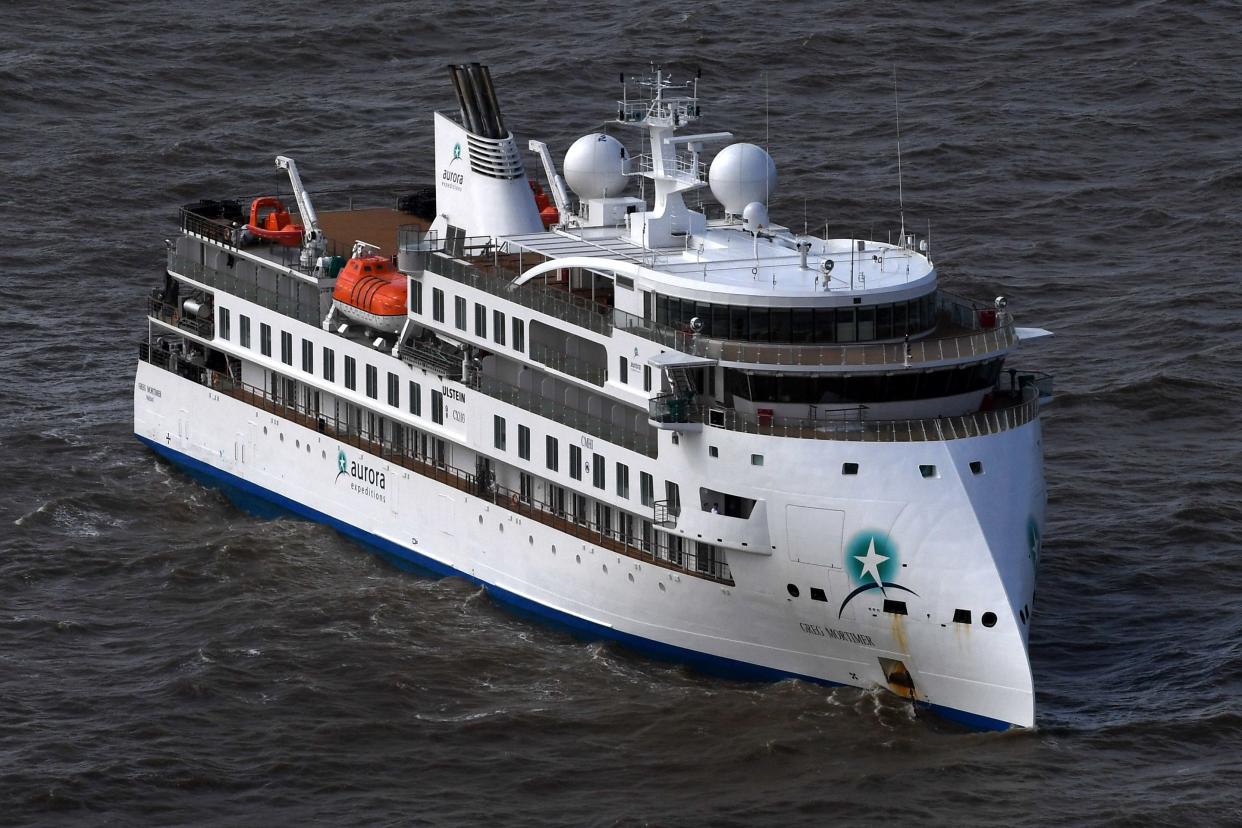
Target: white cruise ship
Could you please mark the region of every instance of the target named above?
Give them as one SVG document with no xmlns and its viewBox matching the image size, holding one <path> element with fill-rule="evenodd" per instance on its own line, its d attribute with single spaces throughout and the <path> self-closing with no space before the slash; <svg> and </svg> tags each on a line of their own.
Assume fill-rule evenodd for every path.
<svg viewBox="0 0 1242 828">
<path fill-rule="evenodd" d="M 1048 332 L 1016 326 L 1003 298 L 975 303 L 940 289 L 927 239 L 904 230 L 894 239 L 820 238 L 772 222 L 766 208 L 777 184 L 775 164 L 763 148 L 723 132 L 697 133 L 698 79 L 676 85 L 662 72 L 622 80 L 614 134 L 590 133 L 573 142 L 558 172 L 545 144 L 519 145 L 505 125 L 486 66 L 450 66 L 457 108 L 435 114 L 435 186 L 381 207 L 316 211 L 292 160 L 276 158 L 291 182 L 291 196 L 199 202 L 180 211 L 182 234 L 168 242 L 167 275 L 152 295 L 135 381 L 135 435 L 154 451 L 242 500 L 278 507 L 337 528 L 401 565 L 476 581 L 497 599 L 591 635 L 728 674 L 880 688 L 975 728 L 1031 727 L 1035 720 L 1028 637 L 1045 508 L 1039 411 L 1051 394 L 1050 377 L 1006 365 L 1019 342 Z"/>
</svg>

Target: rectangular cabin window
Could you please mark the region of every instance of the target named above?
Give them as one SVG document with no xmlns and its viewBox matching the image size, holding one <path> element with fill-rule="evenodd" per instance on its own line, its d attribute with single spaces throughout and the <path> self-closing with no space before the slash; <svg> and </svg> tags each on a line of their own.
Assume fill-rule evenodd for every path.
<svg viewBox="0 0 1242 828">
<path fill-rule="evenodd" d="M 527 426 L 519 424 L 518 429 L 518 454 L 521 459 L 526 460 L 530 460 L 530 430 Z"/>
<path fill-rule="evenodd" d="M 421 416 L 421 387 L 419 383 L 413 381 L 409 381 L 408 386 L 408 409 L 410 413 L 416 416 Z"/>
<path fill-rule="evenodd" d="M 652 370 L 650 365 L 643 365 L 643 387 L 645 392 L 650 392 L 652 389 Z"/>
<path fill-rule="evenodd" d="M 357 391 L 356 365 L 356 361 L 353 357 L 346 355 L 344 358 L 344 381 L 347 389 Z"/>
<path fill-rule="evenodd" d="M 857 309 L 857 335 L 859 341 L 870 341 L 875 339 L 875 329 L 876 309 L 873 307 L 861 307 Z"/>
<path fill-rule="evenodd" d="M 627 358 L 624 356 L 619 356 L 619 381 L 624 384 L 628 383 L 629 364 Z"/>
<path fill-rule="evenodd" d="M 505 315 L 502 311 L 496 310 L 493 313 L 493 337 L 495 342 L 501 346 L 505 345 L 506 336 Z"/>
<path fill-rule="evenodd" d="M 876 321 L 875 338 L 879 340 L 884 340 L 894 338 L 893 325 L 893 307 L 890 303 L 876 307 Z"/>
<path fill-rule="evenodd" d="M 515 351 L 521 352 L 525 352 L 525 335 L 524 320 L 517 318 L 512 318 L 512 346 Z"/>
<path fill-rule="evenodd" d="M 240 315 L 240 344 L 242 347 L 251 348 L 251 331 L 250 318 L 245 315 Z"/>
<path fill-rule="evenodd" d="M 814 320 L 813 341 L 817 343 L 830 343 L 835 342 L 835 308 L 815 308 L 814 313 Z"/>
<path fill-rule="evenodd" d="M 595 453 L 592 458 L 592 466 L 593 484 L 595 488 L 603 490 L 606 489 L 606 469 L 607 467 L 605 459 L 602 455 Z"/>
<path fill-rule="evenodd" d="M 229 309 L 221 307 L 218 309 L 219 321 L 219 329 L 220 339 L 229 340 L 231 336 L 230 315 Z"/>
<path fill-rule="evenodd" d="M 293 362 L 292 334 L 282 330 L 280 338 L 280 358 L 282 363 L 292 366 Z"/>
<path fill-rule="evenodd" d="M 431 414 L 433 422 L 439 424 L 444 424 L 444 408 L 442 391 L 434 390 L 431 393 Z"/>
<path fill-rule="evenodd" d="M 681 509 L 681 504 L 678 484 L 671 481 L 666 481 L 666 499 L 669 512 L 674 515 L 680 515 Z"/>
<path fill-rule="evenodd" d="M 271 326 L 265 323 L 260 323 L 260 348 L 262 355 L 270 357 L 272 354 L 272 339 L 271 335 L 272 331 Z"/>
<path fill-rule="evenodd" d="M 545 460 L 546 466 L 549 470 L 556 471 L 559 469 L 559 448 L 557 439 L 551 435 L 547 435 L 545 445 Z"/>
<path fill-rule="evenodd" d="M 474 334 L 482 339 L 487 337 L 487 307 L 477 303 L 474 306 Z"/>
<path fill-rule="evenodd" d="M 856 341 L 857 337 L 855 322 L 855 310 L 852 308 L 839 308 L 836 312 L 836 342 L 852 342 Z"/>
<path fill-rule="evenodd" d="M 792 314 L 790 308 L 771 308 L 770 320 L 771 342 L 788 343 L 792 341 Z"/>
<path fill-rule="evenodd" d="M 499 450 L 505 451 L 507 442 L 507 431 L 505 418 L 495 414 L 493 418 L 494 424 L 494 447 Z"/>
<path fill-rule="evenodd" d="M 616 494 L 620 497 L 629 499 L 629 469 L 627 465 L 618 462 L 615 469 L 616 485 Z"/>
<path fill-rule="evenodd" d="M 423 315 L 423 285 L 421 280 L 410 278 L 408 284 L 411 314 Z"/>
<path fill-rule="evenodd" d="M 442 323 L 445 321 L 445 312 L 444 291 L 438 288 L 433 288 L 432 293 L 433 306 L 432 313 L 434 321 Z"/>
<path fill-rule="evenodd" d="M 301 367 L 304 372 L 314 374 L 314 344 L 311 340 L 301 339 Z"/>
<path fill-rule="evenodd" d="M 759 342 L 770 341 L 770 312 L 767 307 L 749 308 L 749 340 Z"/>
<path fill-rule="evenodd" d="M 390 372 L 387 375 L 387 400 L 389 406 L 400 408 L 399 392 L 400 381 L 398 375 Z"/>
<path fill-rule="evenodd" d="M 464 297 L 455 296 L 455 327 L 463 332 L 467 330 L 466 312 L 467 303 Z"/>
<path fill-rule="evenodd" d="M 334 349 L 328 347 L 324 347 L 322 357 L 322 369 L 323 377 L 327 382 L 335 382 L 335 356 Z"/>
<path fill-rule="evenodd" d="M 615 277 L 615 283 L 617 287 L 630 290 L 634 290 L 634 282 L 631 277 L 618 274 Z"/>
<path fill-rule="evenodd" d="M 365 368 L 366 395 L 373 399 L 378 399 L 378 372 L 376 367 L 368 364 Z"/>
<path fill-rule="evenodd" d="M 582 480 L 582 452 L 579 446 L 571 444 L 569 448 L 569 473 L 572 479 L 578 480 Z"/>
<path fill-rule="evenodd" d="M 652 475 L 646 472 L 640 472 L 640 501 L 643 506 L 650 507 L 654 505 L 654 484 Z"/>
</svg>

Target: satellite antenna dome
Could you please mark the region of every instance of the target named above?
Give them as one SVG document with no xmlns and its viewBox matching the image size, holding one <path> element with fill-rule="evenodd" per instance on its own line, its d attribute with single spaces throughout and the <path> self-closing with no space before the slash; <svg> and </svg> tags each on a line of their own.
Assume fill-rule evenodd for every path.
<svg viewBox="0 0 1242 828">
<path fill-rule="evenodd" d="M 593 133 L 581 137 L 572 144 L 565 156 L 563 164 L 564 176 L 569 187 L 582 199 L 592 199 L 619 196 L 627 186 L 626 174 L 628 159 L 628 154 L 623 144 L 614 137 L 601 133 Z"/>
<path fill-rule="evenodd" d="M 753 233 L 757 233 L 766 228 L 769 223 L 769 218 L 767 209 L 764 204 L 758 201 L 752 201 L 743 208 L 742 215 L 745 229 L 749 232 Z"/>
<path fill-rule="evenodd" d="M 709 182 L 712 193 L 730 215 L 741 215 L 746 206 L 754 202 L 767 203 L 777 184 L 776 168 L 773 159 L 763 148 L 749 143 L 735 143 L 726 147 L 718 153 L 711 163 L 709 174 Z"/>
</svg>

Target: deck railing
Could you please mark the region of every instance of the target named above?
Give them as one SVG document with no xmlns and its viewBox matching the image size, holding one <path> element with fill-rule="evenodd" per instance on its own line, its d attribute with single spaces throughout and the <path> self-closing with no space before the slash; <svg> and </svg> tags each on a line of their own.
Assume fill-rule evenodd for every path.
<svg viewBox="0 0 1242 828">
<path fill-rule="evenodd" d="M 406 427 L 398 425 L 402 431 L 373 434 L 360 425 L 286 398 L 279 392 L 240 382 L 214 370 L 180 361 L 178 374 L 257 408 L 308 428 L 458 490 L 612 552 L 679 572 L 729 585 L 734 584 L 727 562 L 720 551 L 700 558 L 694 549 L 675 554 L 644 544 L 641 539 L 584 518 L 575 521 L 552 504 L 523 497 L 521 493 L 496 484 L 490 476 L 484 477 L 439 461 L 415 448 L 419 443 L 405 439 Z M 140 341 L 139 358 L 167 371 L 170 361 L 169 352 Z"/>
</svg>

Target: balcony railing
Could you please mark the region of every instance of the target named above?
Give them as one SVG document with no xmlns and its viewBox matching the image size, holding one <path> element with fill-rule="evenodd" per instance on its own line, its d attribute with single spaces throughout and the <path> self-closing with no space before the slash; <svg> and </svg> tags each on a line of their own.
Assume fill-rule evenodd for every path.
<svg viewBox="0 0 1242 828">
<path fill-rule="evenodd" d="M 172 272 L 311 325 L 318 326 L 322 319 L 319 287 L 303 277 L 293 277 L 271 268 L 262 268 L 264 280 L 276 285 L 274 289 L 260 284 L 260 275 L 250 266 L 243 267 L 240 262 L 233 268 L 218 268 L 205 265 L 174 251 L 168 251 L 167 268 Z"/>
<path fill-rule="evenodd" d="M 555 350 L 542 344 L 532 343 L 529 350 L 531 359 L 564 374 L 578 378 L 598 386 L 603 386 L 607 378 L 607 371 L 606 367 L 584 360 L 570 356 L 561 351 Z"/>
<path fill-rule="evenodd" d="M 486 395 L 514 405 L 536 415 L 545 417 L 608 442 L 646 455 L 653 458 L 657 456 L 657 441 L 655 429 L 644 425 L 640 431 L 594 415 L 571 408 L 558 401 L 518 387 L 492 376 L 477 374 L 471 378 L 470 385 Z"/>
<path fill-rule="evenodd" d="M 792 438 L 857 442 L 924 442 L 949 440 L 991 435 L 1023 426 L 1038 417 L 1040 406 L 1039 390 L 1033 384 L 1012 395 L 998 394 L 996 407 L 990 410 L 955 416 L 904 420 L 873 420 L 858 418 L 824 419 L 813 420 L 776 417 L 757 417 L 730 410 L 709 410 L 707 418 L 708 426 L 747 433 Z"/>
<path fill-rule="evenodd" d="M 148 315 L 154 318 L 192 333 L 204 339 L 210 340 L 214 338 L 214 321 L 210 318 L 201 318 L 192 314 L 185 313 L 177 306 L 161 301 L 157 296 L 153 295 L 148 298 Z"/>
<path fill-rule="evenodd" d="M 239 382 L 217 371 L 184 363 L 185 370 L 178 374 L 241 401 L 330 437 L 517 514 L 613 552 L 671 570 L 732 586 L 734 582 L 723 554 L 719 551 L 701 559 L 692 551 L 674 554 L 610 527 L 602 526 L 587 518 L 575 522 L 551 504 L 522 497 L 521 493 L 496 484 L 490 475 L 484 477 L 436 460 L 415 448 L 418 443 L 404 439 L 405 431 L 374 434 L 361 426 L 284 397 L 263 388 Z M 166 370 L 170 363 L 170 353 L 141 341 L 139 348 L 139 359 Z"/>
</svg>

